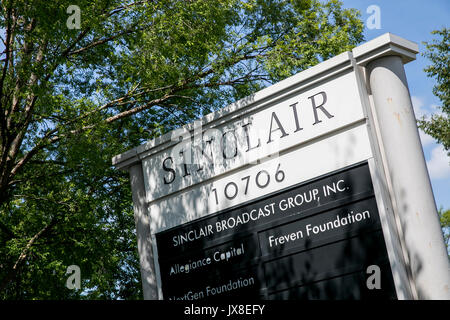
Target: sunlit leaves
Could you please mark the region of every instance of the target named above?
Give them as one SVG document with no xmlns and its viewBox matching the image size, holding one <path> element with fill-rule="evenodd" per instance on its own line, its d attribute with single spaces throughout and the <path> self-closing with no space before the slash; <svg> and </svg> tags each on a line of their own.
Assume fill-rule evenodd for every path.
<svg viewBox="0 0 450 320">
<path fill-rule="evenodd" d="M 433 92 L 440 100 L 442 104 L 439 111 L 432 115 L 430 119 L 419 119 L 419 125 L 425 132 L 433 137 L 444 146 L 445 150 L 449 151 L 450 147 L 450 122 L 449 118 L 450 114 L 450 30 L 446 28 L 433 31 L 432 34 L 437 35 L 437 39 L 430 43 L 425 43 L 427 50 L 424 54 L 432 63 L 425 70 L 428 76 L 433 78 L 437 81 L 433 88 Z"/>
<path fill-rule="evenodd" d="M 20 299 L 65 299 L 69 298 L 132 299 L 142 297 L 130 189 L 127 174 L 110 167 L 113 156 L 193 120 L 344 51 L 362 41 L 362 23 L 356 10 L 343 9 L 339 1 L 299 0 L 295 1 L 267 0 L 150 1 L 84 0 L 75 2 L 81 8 L 81 30 L 66 28 L 67 8 L 73 1 L 2 1 L 3 10 L 0 16 L 0 28 L 14 27 L 10 59 L 3 53 L 0 68 L 5 71 L 0 94 L 1 110 L 7 118 L 2 124 L 2 155 L 0 165 L 0 177 L 4 177 L 0 221 L 0 297 Z M 71 291 L 65 287 L 65 269 L 73 263 L 81 267 L 82 291 Z M 18 137 L 19 147 L 15 153 L 10 142 Z M 11 169 L 23 159 L 28 160 L 16 172 Z"/>
</svg>

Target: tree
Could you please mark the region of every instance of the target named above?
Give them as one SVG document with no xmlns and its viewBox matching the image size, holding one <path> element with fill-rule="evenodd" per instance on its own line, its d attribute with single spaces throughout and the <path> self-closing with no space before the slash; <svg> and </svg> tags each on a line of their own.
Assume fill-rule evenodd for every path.
<svg viewBox="0 0 450 320">
<path fill-rule="evenodd" d="M 433 93 L 439 98 L 442 103 L 440 112 L 433 114 L 430 119 L 423 118 L 418 121 L 420 128 L 426 133 L 433 137 L 444 146 L 445 150 L 449 151 L 450 145 L 450 122 L 449 120 L 450 110 L 450 29 L 444 28 L 441 30 L 436 30 L 431 33 L 442 37 L 430 43 L 425 43 L 427 50 L 423 55 L 433 63 L 424 70 L 428 76 L 436 79 L 436 84 L 433 89 Z"/>
<path fill-rule="evenodd" d="M 442 206 L 438 211 L 439 216 L 444 238 L 444 242 L 446 246 L 447 250 L 447 252 L 449 251 L 450 239 L 450 209 L 444 210 Z M 450 259 L 450 255 L 449 253 L 449 257 Z"/>
<path fill-rule="evenodd" d="M 450 157 L 450 123 L 449 119 L 450 111 L 450 30 L 445 28 L 430 32 L 442 38 L 437 39 L 430 43 L 425 43 L 427 51 L 423 55 L 433 63 L 424 69 L 429 77 L 435 78 L 436 84 L 433 88 L 433 92 L 440 100 L 442 104 L 439 111 L 434 114 L 428 119 L 424 117 L 418 120 L 418 124 L 421 129 L 442 144 Z M 445 210 L 441 207 L 438 211 L 445 242 L 447 249 L 449 245 L 450 214 L 450 210 Z"/>
<path fill-rule="evenodd" d="M 130 299 L 142 297 L 128 176 L 111 168 L 111 157 L 221 107 L 233 101 L 351 48 L 362 41 L 362 23 L 356 10 L 343 9 L 340 1 L 332 0 L 324 3 L 316 0 L 292 1 L 261 0 L 157 1 L 121 1 L 117 0 L 77 1 L 81 13 L 80 30 L 66 11 L 73 1 L 7 0 L 1 2 L 0 26 L 2 39 L 0 73 L 0 297 L 14 299 L 62 299 L 73 298 Z M 80 292 L 65 288 L 66 267 L 73 264 L 80 266 L 82 283 Z"/>
</svg>

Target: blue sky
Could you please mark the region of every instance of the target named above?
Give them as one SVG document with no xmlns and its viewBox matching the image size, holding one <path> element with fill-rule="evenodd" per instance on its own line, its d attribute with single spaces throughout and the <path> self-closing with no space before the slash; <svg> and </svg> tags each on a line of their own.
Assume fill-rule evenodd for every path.
<svg viewBox="0 0 450 320">
<path fill-rule="evenodd" d="M 425 51 L 424 41 L 429 42 L 437 37 L 431 35 L 431 31 L 445 27 L 450 28 L 450 0 L 383 0 L 379 1 L 369 0 L 342 0 L 345 7 L 358 9 L 361 13 L 361 17 L 365 24 L 365 41 L 368 41 L 382 34 L 389 32 L 415 42 L 419 45 L 420 52 L 417 56 L 417 60 L 405 65 L 409 88 L 416 115 L 428 115 L 437 111 L 436 107 L 440 105 L 439 99 L 431 91 L 435 83 L 434 79 L 428 78 L 423 69 L 431 62 L 420 54 Z M 450 161 L 442 147 L 430 137 L 421 132 L 421 140 L 437 206 L 442 206 L 446 209 L 450 209 Z M 368 28 L 371 24 L 366 21 L 373 15 L 373 11 L 367 12 L 367 8 L 374 4 L 380 8 L 380 29 Z"/>
</svg>

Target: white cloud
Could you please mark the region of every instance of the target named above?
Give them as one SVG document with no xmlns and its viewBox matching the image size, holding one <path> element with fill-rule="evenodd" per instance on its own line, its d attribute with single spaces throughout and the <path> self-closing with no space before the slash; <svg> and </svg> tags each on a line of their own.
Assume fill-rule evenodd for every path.
<svg viewBox="0 0 450 320">
<path fill-rule="evenodd" d="M 416 96 L 411 96 L 411 100 L 414 110 L 414 114 L 416 115 L 416 119 L 422 119 L 423 115 L 425 118 L 429 118 L 431 116 L 432 112 L 427 108 L 425 108 L 425 104 L 422 98 L 420 98 Z M 424 132 L 420 129 L 419 130 L 420 141 L 422 142 L 422 147 L 424 147 L 436 142 L 433 137 L 432 137 Z M 431 109 L 433 110 L 437 110 L 436 105 L 431 105 Z"/>
<path fill-rule="evenodd" d="M 425 106 L 425 103 L 423 99 L 417 96 L 411 96 L 411 100 L 416 118 L 417 119 L 421 119 L 423 115 L 425 118 L 429 118 L 433 115 L 443 115 L 442 109 L 440 105 L 432 104 L 428 106 Z"/>
<path fill-rule="evenodd" d="M 411 96 L 411 99 L 416 119 L 421 119 L 424 115 L 426 119 L 430 118 L 433 113 L 439 112 L 438 107 L 435 105 L 431 105 L 430 108 L 426 108 L 423 99 L 419 97 L 415 96 Z M 434 138 L 424 132 L 420 129 L 419 130 L 419 134 L 421 142 L 423 147 L 427 146 L 436 142 Z"/>
<path fill-rule="evenodd" d="M 419 130 L 419 134 L 422 146 L 423 147 L 427 146 L 436 142 L 436 140 L 432 137 L 424 132 L 420 129 Z"/>
<path fill-rule="evenodd" d="M 442 110 L 441 106 L 434 104 L 433 103 L 430 107 L 432 111 L 432 114 L 435 115 L 442 116 L 444 115 Z"/>
<path fill-rule="evenodd" d="M 420 98 L 416 96 L 411 96 L 411 99 L 416 119 L 421 119 L 423 116 L 428 117 L 430 113 L 425 107 L 423 99 Z"/>
<path fill-rule="evenodd" d="M 450 177 L 450 165 L 449 161 L 450 159 L 447 155 L 447 153 L 442 146 L 438 146 L 431 151 L 431 160 L 427 161 L 427 165 L 429 173 L 431 179 L 442 179 Z"/>
</svg>

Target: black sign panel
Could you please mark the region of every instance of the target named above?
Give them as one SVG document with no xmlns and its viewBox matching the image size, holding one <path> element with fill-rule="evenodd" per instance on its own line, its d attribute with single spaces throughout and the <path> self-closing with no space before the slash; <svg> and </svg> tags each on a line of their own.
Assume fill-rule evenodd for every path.
<svg viewBox="0 0 450 320">
<path fill-rule="evenodd" d="M 267 299 L 395 299 L 396 295 L 368 165 L 363 163 L 278 192 L 244 205 L 221 212 L 156 234 L 163 294 L 165 299 L 183 300 L 210 299 L 240 296 Z M 366 283 L 369 276 L 365 271 L 372 265 L 377 266 L 380 273 L 381 289 L 369 288 Z"/>
</svg>

